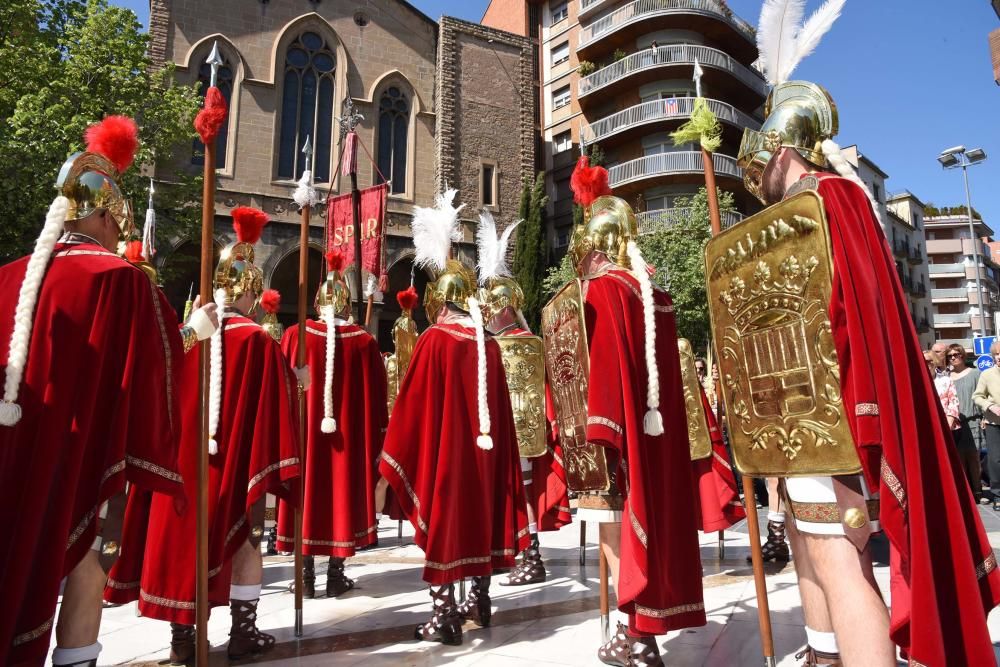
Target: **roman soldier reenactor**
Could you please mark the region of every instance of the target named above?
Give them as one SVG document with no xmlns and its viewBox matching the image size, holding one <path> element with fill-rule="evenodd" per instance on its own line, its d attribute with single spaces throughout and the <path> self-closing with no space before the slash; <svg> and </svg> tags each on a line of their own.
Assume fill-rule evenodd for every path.
<svg viewBox="0 0 1000 667">
<path fill-rule="evenodd" d="M 61 581 L 65 579 L 53 665 L 97 665 L 102 592 L 108 570 L 121 550 L 126 481 L 138 493 L 160 492 L 171 501 L 184 497 L 177 461 L 176 369 L 184 352 L 217 328 L 214 304 L 195 310 L 181 329 L 165 297 L 145 273 L 115 253 L 135 232 L 130 205 L 121 191 L 121 176 L 133 162 L 138 145 L 136 124 L 130 118 L 111 116 L 86 131 L 87 150 L 67 159 L 56 182 L 57 191 L 32 254 L 0 268 L 0 351 L 5 381 L 0 412 L 0 494 L 11 536 L 0 555 L 6 603 L 0 610 L 0 664 L 43 664 L 48 648 Z M 130 512 L 143 523 L 148 516 L 139 507 Z"/>
<path fill-rule="evenodd" d="M 228 656 L 236 658 L 262 653 L 274 646 L 274 637 L 257 629 L 256 610 L 262 583 L 262 559 L 259 546 L 263 531 L 265 494 L 270 493 L 287 502 L 298 502 L 299 450 L 295 402 L 296 377 L 276 341 L 251 318 L 263 290 L 263 273 L 254 263 L 254 247 L 268 218 L 262 211 L 240 206 L 231 211 L 237 241 L 224 248 L 214 278 L 216 301 L 224 308 L 222 326 L 210 341 L 209 416 L 209 601 L 212 606 L 230 605 L 232 620 Z M 181 507 L 166 495 L 153 495 L 149 524 L 145 534 L 145 563 L 141 562 L 142 550 L 124 553 L 110 576 L 105 599 L 121 604 L 138 598 L 141 615 L 171 622 L 171 662 L 182 665 L 194 659 L 196 564 L 196 507 L 192 501 Z M 200 351 L 186 355 L 181 373 L 181 437 L 180 464 L 188 500 L 196 497 L 198 451 L 202 445 L 197 384 Z"/>
<path fill-rule="evenodd" d="M 547 396 L 542 341 L 531 333 L 521 311 L 525 297 L 520 286 L 512 276 L 506 260 L 509 240 L 520 221 L 510 224 L 498 238 L 496 230 L 496 223 L 491 213 L 482 211 L 477 232 L 479 255 L 478 270 L 481 289 L 481 300 L 488 321 L 487 330 L 494 335 L 501 347 L 508 385 L 512 393 L 528 522 L 530 541 L 529 547 L 522 552 L 519 564 L 500 584 L 504 586 L 526 585 L 546 581 L 546 572 L 539 548 L 538 533 L 556 530 L 572 522 L 560 448 L 548 423 Z"/>
<path fill-rule="evenodd" d="M 807 634 L 806 664 L 896 665 L 896 644 L 911 665 L 993 665 L 996 661 L 986 621 L 988 612 L 1000 601 L 1000 575 L 976 506 L 957 461 L 947 422 L 925 364 L 901 283 L 870 194 L 833 139 L 838 129 L 837 109 L 828 91 L 813 82 L 788 80 L 803 54 L 809 53 L 839 14 L 844 2 L 828 2 L 802 27 L 785 0 L 766 0 L 757 33 L 764 74 L 773 87 L 764 105 L 766 119 L 760 131 L 745 130 L 739 158 L 747 189 L 770 207 L 711 240 L 706 253 L 710 306 L 720 361 L 735 462 L 743 474 L 781 478 L 790 516 L 787 526 L 800 585 Z M 887 611 L 872 572 L 871 535 L 881 529 L 889 540 L 891 611 Z"/>
<path fill-rule="evenodd" d="M 385 368 L 375 339 L 362 328 L 350 321 L 351 293 L 343 274 L 343 257 L 337 250 L 327 255 L 328 273 L 315 298 L 321 321 L 306 320 L 306 356 L 311 385 L 306 397 L 306 467 L 303 516 L 304 596 L 315 597 L 315 556 L 325 555 L 330 557 L 327 573 L 326 597 L 337 597 L 354 587 L 354 582 L 345 575 L 344 560 L 356 552 L 377 542 L 377 518 L 375 504 L 376 472 L 388 418 L 387 412 Z M 278 551 L 293 551 L 295 537 L 294 508 L 285 502 L 279 505 Z M 298 324 L 285 331 L 281 350 L 292 365 L 298 357 Z"/>
<path fill-rule="evenodd" d="M 636 244 L 637 226 L 632 208 L 622 199 L 611 196 L 606 169 L 590 166 L 582 156 L 571 179 L 576 201 L 584 208 L 584 224 L 574 229 L 569 251 L 580 278 L 564 287 L 543 310 L 543 333 L 570 488 L 594 489 L 600 492 L 579 495 L 578 518 L 600 522 L 600 542 L 614 581 L 619 609 L 630 617 L 627 627 L 619 623 L 617 632 L 597 653 L 607 665 L 662 665 L 655 637 L 675 629 L 705 625 L 697 520 L 690 508 L 694 493 L 673 309 L 669 295 L 651 283 L 649 270 Z"/>
<path fill-rule="evenodd" d="M 425 552 L 424 580 L 430 584 L 435 613 L 428 622 L 416 627 L 414 638 L 456 645 L 462 643 L 462 620 L 467 619 L 480 626 L 489 626 L 491 616 L 490 579 L 494 571 L 513 568 L 516 554 L 528 546 L 529 540 L 513 415 L 499 347 L 495 341 L 486 337 L 482 312 L 476 294 L 475 272 L 449 256 L 451 241 L 459 232 L 458 210 L 451 205 L 456 192 L 452 189 L 438 197 L 434 208 L 416 207 L 412 225 L 418 266 L 430 267 L 438 274 L 424 295 L 429 322 L 435 323 L 420 336 L 394 406 L 379 468 L 415 530 L 415 541 Z M 455 603 L 453 582 L 472 576 L 472 587 L 461 607 Z"/>
</svg>

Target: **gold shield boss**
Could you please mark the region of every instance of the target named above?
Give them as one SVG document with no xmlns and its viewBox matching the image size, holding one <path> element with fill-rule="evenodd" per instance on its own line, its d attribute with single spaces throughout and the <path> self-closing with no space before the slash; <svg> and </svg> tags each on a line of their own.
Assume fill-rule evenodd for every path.
<svg viewBox="0 0 1000 667">
<path fill-rule="evenodd" d="M 469 312 L 468 298 L 476 296 L 478 289 L 477 279 L 473 271 L 459 261 L 452 259 L 448 259 L 444 270 L 440 272 L 435 281 L 426 285 L 425 292 L 424 306 L 429 322 L 434 323 L 442 307 L 447 303 L 452 303 L 463 311 Z"/>
<path fill-rule="evenodd" d="M 764 113 L 766 119 L 760 130 L 745 129 L 738 157 L 738 164 L 744 171 L 744 183 L 747 190 L 766 205 L 774 202 L 766 201 L 762 186 L 766 169 L 781 147 L 794 148 L 807 162 L 825 169 L 828 165 L 821 148 L 824 141 L 836 135 L 838 131 L 838 115 L 836 106 L 828 92 L 819 85 L 804 81 L 791 81 L 774 86 L 765 103 Z"/>
<path fill-rule="evenodd" d="M 505 374 L 510 395 L 520 456 L 526 458 L 541 456 L 546 452 L 545 375 L 545 362 L 542 339 L 535 336 L 502 336 L 495 338 L 500 347 Z"/>
<path fill-rule="evenodd" d="M 614 263 L 627 268 L 630 266 L 627 254 L 627 243 L 638 236 L 637 220 L 631 207 L 624 199 L 607 195 L 596 198 L 590 206 L 584 209 L 584 223 L 574 228 L 568 251 L 575 267 L 579 267 L 584 258 L 591 252 L 599 252 L 604 254 Z"/>
<path fill-rule="evenodd" d="M 604 448 L 587 440 L 589 370 L 589 350 L 585 323 L 581 280 L 573 280 L 563 287 L 542 310 L 542 333 L 545 349 L 545 360 L 551 393 L 555 408 L 559 438 L 562 448 L 568 488 L 576 492 L 604 492 L 611 488 Z"/>
<path fill-rule="evenodd" d="M 858 473 L 861 467 L 843 407 L 839 369 L 828 312 L 831 297 L 833 268 L 829 232 L 821 197 L 809 189 L 747 219 L 711 240 L 706 249 L 706 270 L 712 331 L 718 346 L 722 391 L 727 410 L 734 463 L 743 475 L 759 477 L 829 476 Z"/>
<path fill-rule="evenodd" d="M 685 410 L 691 461 L 707 458 L 712 455 L 712 446 L 707 419 L 701 397 L 701 388 L 697 375 L 693 348 L 687 339 L 679 338 L 678 344 Z"/>
</svg>

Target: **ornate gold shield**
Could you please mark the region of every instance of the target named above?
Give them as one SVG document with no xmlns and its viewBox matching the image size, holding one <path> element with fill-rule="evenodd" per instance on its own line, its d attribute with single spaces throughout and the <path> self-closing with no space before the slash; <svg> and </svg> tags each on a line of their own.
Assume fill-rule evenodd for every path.
<svg viewBox="0 0 1000 667">
<path fill-rule="evenodd" d="M 529 458 L 540 456 L 546 452 L 545 374 L 544 350 L 541 338 L 534 336 L 501 336 L 496 338 L 501 350 L 502 358 L 513 410 L 520 457 Z"/>
<path fill-rule="evenodd" d="M 563 287 L 542 310 L 542 333 L 544 341 L 546 366 L 557 417 L 557 424 L 569 490 L 577 492 L 602 492 L 611 488 L 604 448 L 586 441 L 589 374 L 589 352 L 584 315 L 581 282 L 575 279 Z"/>
<path fill-rule="evenodd" d="M 387 402 L 390 413 L 411 360 L 418 336 L 415 323 L 409 315 L 409 311 L 405 311 L 394 323 L 392 335 L 395 347 L 395 353 L 386 359 L 386 367 L 388 382 Z"/>
<path fill-rule="evenodd" d="M 387 376 L 387 404 L 388 412 L 391 413 L 395 401 L 398 393 L 400 379 L 398 369 L 397 355 L 393 354 L 385 358 L 385 365 Z"/>
<path fill-rule="evenodd" d="M 689 341 L 683 338 L 678 338 L 678 344 L 689 444 L 691 461 L 711 457 L 713 449 L 706 416 L 701 398 L 701 389 L 695 366 L 694 352 Z"/>
<path fill-rule="evenodd" d="M 861 470 L 848 422 L 843 413 L 838 362 L 828 315 L 833 273 L 829 233 L 821 197 L 809 189 L 751 217 L 711 240 L 706 249 L 709 307 L 714 335 L 719 347 L 723 398 L 727 408 L 734 463 L 743 475 L 776 477 L 852 474 Z"/>
</svg>

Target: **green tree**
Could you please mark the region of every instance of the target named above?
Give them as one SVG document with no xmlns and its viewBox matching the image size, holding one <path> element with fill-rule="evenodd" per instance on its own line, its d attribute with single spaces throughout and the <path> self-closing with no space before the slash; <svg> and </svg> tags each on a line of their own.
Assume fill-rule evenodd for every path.
<svg viewBox="0 0 1000 667">
<path fill-rule="evenodd" d="M 526 181 L 522 195 L 520 214 L 524 221 L 518 229 L 513 269 L 514 276 L 523 290 L 525 298 L 523 313 L 527 322 L 533 331 L 538 331 L 544 296 L 542 284 L 545 262 L 545 241 L 544 234 L 547 202 L 548 198 L 545 194 L 545 172 L 539 172 L 534 182 Z"/>
<path fill-rule="evenodd" d="M 705 276 L 704 249 L 711 235 L 707 195 L 707 190 L 703 187 L 691 198 L 678 198 L 672 211 L 656 221 L 651 221 L 652 232 L 640 236 L 638 244 L 647 263 L 656 268 L 653 280 L 669 290 L 674 304 L 679 337 L 688 338 L 695 350 L 705 350 L 710 337 L 710 327 Z M 735 210 L 733 194 L 718 190 L 720 212 L 723 217 Z"/>
<path fill-rule="evenodd" d="M 195 89 L 173 84 L 173 66 L 155 69 L 148 53 L 148 39 L 133 11 L 108 5 L 106 0 L 8 0 L 0 11 L 0 80 L 5 82 L 0 95 L 0 109 L 7 119 L 0 131 L 0 162 L 8 167 L 0 185 L 0 202 L 7 218 L 0 232 L 0 256 L 8 258 L 26 253 L 31 246 L 54 194 L 53 187 L 59 168 L 68 155 L 83 148 L 82 134 L 88 125 L 110 114 L 123 114 L 135 117 L 140 126 L 140 149 L 135 165 L 151 164 L 157 156 L 170 156 L 178 146 L 189 145 L 194 135 L 192 120 L 201 102 Z M 161 188 L 157 196 L 157 210 L 161 217 L 160 234 L 187 233 L 197 224 L 200 178 L 180 173 L 171 188 Z M 124 191 L 132 201 L 140 225 L 146 209 L 146 181 L 135 166 L 124 177 Z"/>
<path fill-rule="evenodd" d="M 564 285 L 578 276 L 568 253 L 563 255 L 560 263 L 549 268 L 542 283 L 543 292 L 546 298 L 550 298 Z"/>
</svg>

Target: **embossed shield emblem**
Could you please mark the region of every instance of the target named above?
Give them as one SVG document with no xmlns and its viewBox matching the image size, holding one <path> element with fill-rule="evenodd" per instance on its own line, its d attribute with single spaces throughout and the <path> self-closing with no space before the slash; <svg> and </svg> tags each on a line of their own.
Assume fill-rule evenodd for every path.
<svg viewBox="0 0 1000 667">
<path fill-rule="evenodd" d="M 544 350 L 541 338 L 534 336 L 501 336 L 496 338 L 501 350 L 504 369 L 512 404 L 520 457 L 531 458 L 539 456 L 546 452 L 545 378 Z"/>
<path fill-rule="evenodd" d="M 698 460 L 712 456 L 712 445 L 706 416 L 701 398 L 701 391 L 695 367 L 694 353 L 689 341 L 683 338 L 678 338 L 678 344 L 688 436 L 691 460 Z"/>
<path fill-rule="evenodd" d="M 821 198 L 815 191 L 804 191 L 743 221 L 711 240 L 706 250 L 709 305 L 714 337 L 719 346 L 719 362 L 734 462 L 742 474 L 752 476 L 802 476 L 851 474 L 861 471 L 849 425 L 844 417 L 837 357 L 832 338 L 828 310 L 832 288 L 832 260 L 829 233 Z"/>
<path fill-rule="evenodd" d="M 589 376 L 589 352 L 584 315 L 581 282 L 575 279 L 563 287 L 544 308 L 542 314 L 542 333 L 550 388 L 557 416 L 557 424 L 569 490 L 579 492 L 603 492 L 611 488 L 604 448 L 586 441 Z"/>
</svg>

